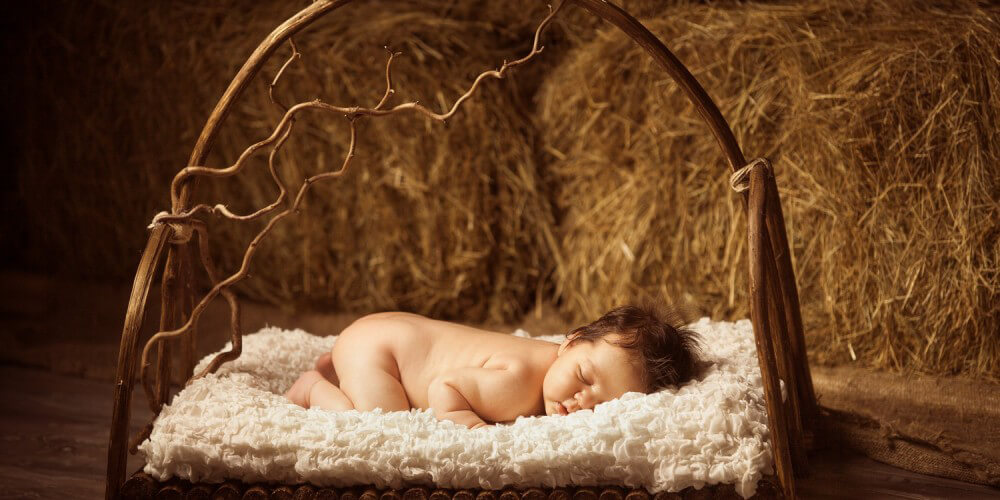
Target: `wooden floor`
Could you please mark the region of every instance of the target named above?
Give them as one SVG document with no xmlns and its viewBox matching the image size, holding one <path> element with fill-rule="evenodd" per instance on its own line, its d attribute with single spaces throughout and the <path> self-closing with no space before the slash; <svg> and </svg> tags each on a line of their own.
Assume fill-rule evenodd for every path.
<svg viewBox="0 0 1000 500">
<path fill-rule="evenodd" d="M 70 377 L 30 368 L 0 365 L 0 499 L 60 498 L 98 499 L 104 497 L 104 481 L 113 396 L 113 384 Z M 152 415 L 141 395 L 132 405 L 133 421 L 138 428 Z M 128 470 L 133 471 L 141 466 L 141 460 L 131 456 Z"/>
<path fill-rule="evenodd" d="M 0 366 L 0 476 L 0 499 L 61 498 L 97 499 L 103 497 L 108 434 L 113 389 L 110 383 L 53 374 L 47 371 L 5 364 Z M 811 458 L 812 475 L 799 481 L 802 498 L 833 499 L 859 499 L 1000 498 L 1000 490 L 957 481 L 921 475 L 888 466 L 857 455 L 839 455 L 829 452 Z M 146 422 L 150 413 L 141 397 L 133 405 L 133 421 L 137 427 Z M 134 471 L 142 464 L 133 456 L 128 470 Z"/>
</svg>

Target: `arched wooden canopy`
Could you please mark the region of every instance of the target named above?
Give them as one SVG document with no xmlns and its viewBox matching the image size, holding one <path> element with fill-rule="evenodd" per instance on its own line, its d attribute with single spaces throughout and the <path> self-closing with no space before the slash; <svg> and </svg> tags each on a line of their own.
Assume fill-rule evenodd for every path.
<svg viewBox="0 0 1000 500">
<path fill-rule="evenodd" d="M 803 474 L 817 410 L 806 354 L 798 298 L 778 193 L 770 163 L 762 159 L 748 165 L 728 124 L 708 94 L 663 42 L 627 12 L 603 0 L 566 0 L 617 26 L 648 52 L 686 94 L 714 135 L 735 175 L 733 181 L 748 181 L 749 188 L 742 190 L 748 217 L 751 316 L 767 404 L 772 449 L 784 497 L 795 498 L 795 473 Z M 136 272 L 122 334 L 117 367 L 114 404 L 108 452 L 106 499 L 119 499 L 124 481 L 128 444 L 129 408 L 136 374 L 138 339 L 150 287 L 161 262 L 163 291 L 160 327 L 162 331 L 186 322 L 193 306 L 193 277 L 187 239 L 177 239 L 175 226 L 160 223 L 153 227 Z M 352 0 L 317 0 L 281 24 L 257 47 L 237 73 L 209 117 L 190 156 L 188 165 L 202 165 L 222 124 L 237 99 L 270 56 L 292 36 L 322 16 L 348 4 Z M 156 390 L 161 402 L 165 400 L 170 378 L 169 356 L 165 342 L 158 346 L 158 363 Z M 183 213 L 188 207 L 196 181 L 195 177 L 183 182 L 172 202 L 172 214 Z M 785 382 L 786 400 L 782 399 L 779 378 Z M 239 308 L 233 307 L 233 321 L 238 324 Z M 163 249 L 169 249 L 163 263 Z"/>
</svg>

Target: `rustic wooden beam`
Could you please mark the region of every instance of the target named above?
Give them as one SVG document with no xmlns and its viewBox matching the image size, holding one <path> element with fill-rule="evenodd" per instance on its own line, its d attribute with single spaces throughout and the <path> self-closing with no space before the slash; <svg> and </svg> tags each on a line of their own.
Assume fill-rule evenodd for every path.
<svg viewBox="0 0 1000 500">
<path fill-rule="evenodd" d="M 626 495 L 625 500 L 650 500 L 650 496 L 648 492 L 644 489 L 630 489 Z"/>
<path fill-rule="evenodd" d="M 527 488 L 522 494 L 522 500 L 546 500 L 547 496 L 543 490 L 539 488 Z"/>
<path fill-rule="evenodd" d="M 403 494 L 403 500 L 425 500 L 429 497 L 430 493 L 429 489 L 424 487 L 412 487 L 407 489 Z"/>
<path fill-rule="evenodd" d="M 196 484 L 189 489 L 185 496 L 185 500 L 207 500 L 212 499 L 213 488 L 206 484 Z"/>
<path fill-rule="evenodd" d="M 593 497 L 599 500 L 612 500 L 619 498 L 636 500 L 739 499 L 733 484 L 726 483 L 704 486 L 700 488 L 689 487 L 677 492 L 660 491 L 654 495 L 643 488 L 624 488 L 619 486 L 537 487 L 522 489 L 508 487 L 501 490 L 478 489 L 433 489 L 423 486 L 404 486 L 400 488 L 376 488 L 371 485 L 338 488 L 330 487 L 318 488 L 309 484 L 289 485 L 261 483 L 247 484 L 231 480 L 221 485 L 192 482 L 175 478 L 160 483 L 140 470 L 133 474 L 126 483 L 126 489 L 135 493 L 124 498 L 152 498 L 158 495 L 175 496 L 180 491 L 185 499 L 205 497 L 227 499 L 263 498 L 274 499 L 317 500 L 358 500 L 362 497 L 380 498 L 398 498 L 408 500 L 454 500 L 486 498 L 517 500 L 536 500 L 540 499 L 565 500 L 576 497 L 587 498 Z M 775 475 L 764 476 L 758 483 L 756 498 L 777 498 Z"/>
<path fill-rule="evenodd" d="M 242 484 L 236 481 L 231 480 L 222 483 L 217 486 L 212 496 L 213 500 L 237 500 L 241 498 L 243 493 L 243 488 Z"/>
<path fill-rule="evenodd" d="M 267 487 L 262 485 L 252 485 L 243 493 L 242 500 L 269 500 L 270 495 Z"/>
<path fill-rule="evenodd" d="M 270 494 L 270 500 L 293 500 L 295 491 L 292 487 L 288 486 L 283 486 L 279 485 L 279 486 L 274 487 Z"/>
<path fill-rule="evenodd" d="M 436 489 L 430 493 L 430 500 L 449 500 L 453 497 L 448 491 L 441 489 Z"/>
<path fill-rule="evenodd" d="M 159 488 L 159 484 L 149 475 L 142 472 L 138 472 L 125 481 L 120 490 L 121 498 L 128 500 L 135 500 L 152 498 Z"/>
<path fill-rule="evenodd" d="M 190 483 L 186 483 L 176 480 L 171 480 L 162 484 L 154 497 L 157 500 L 184 500 Z"/>
<path fill-rule="evenodd" d="M 609 487 L 602 490 L 599 495 L 599 500 L 623 500 L 624 496 L 620 488 Z"/>
<path fill-rule="evenodd" d="M 323 489 L 317 489 L 311 485 L 307 484 L 304 484 L 297 487 L 293 496 L 293 500 L 339 500 L 339 496 L 337 495 L 335 490 L 325 488 Z"/>
<path fill-rule="evenodd" d="M 570 492 L 565 488 L 555 488 L 548 494 L 548 500 L 570 500 Z"/>
</svg>

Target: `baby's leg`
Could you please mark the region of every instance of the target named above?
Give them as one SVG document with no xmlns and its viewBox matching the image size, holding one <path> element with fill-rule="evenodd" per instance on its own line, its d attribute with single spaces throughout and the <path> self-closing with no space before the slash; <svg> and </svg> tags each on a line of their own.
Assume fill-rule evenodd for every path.
<svg viewBox="0 0 1000 500">
<path fill-rule="evenodd" d="M 313 385 L 309 395 L 310 408 L 316 407 L 328 410 L 343 411 L 355 409 L 353 402 L 335 385 L 324 378 Z"/>
<path fill-rule="evenodd" d="M 354 374 L 358 377 L 343 378 L 342 383 L 343 393 L 353 402 L 356 409 L 363 411 L 368 411 L 379 407 L 385 411 L 401 411 L 409 410 L 411 406 L 403 388 L 398 379 L 384 370 L 374 367 L 370 367 L 366 370 L 359 370 Z"/>
<path fill-rule="evenodd" d="M 322 355 L 316 360 L 314 369 L 320 373 L 333 384 L 339 386 L 339 379 L 334 368 L 332 360 L 332 354 L 328 352 Z"/>
<path fill-rule="evenodd" d="M 315 370 L 311 370 L 302 374 L 285 395 L 292 403 L 308 408 L 315 407 L 330 410 L 342 411 L 354 409 L 353 403 L 338 387 L 325 378 L 323 374 Z"/>
<path fill-rule="evenodd" d="M 350 354 L 334 349 L 334 358 L 341 381 L 340 388 L 358 410 L 367 411 L 380 408 L 386 411 L 410 410 L 411 406 L 399 378 L 399 372 L 395 360 L 390 353 L 383 350 L 373 349 L 361 354 Z"/>
</svg>

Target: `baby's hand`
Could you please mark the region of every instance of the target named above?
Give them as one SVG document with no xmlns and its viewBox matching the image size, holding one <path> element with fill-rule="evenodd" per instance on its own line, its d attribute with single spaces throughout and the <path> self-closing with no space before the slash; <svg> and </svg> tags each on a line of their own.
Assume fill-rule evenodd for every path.
<svg viewBox="0 0 1000 500">
<path fill-rule="evenodd" d="M 435 412 L 437 417 L 442 420 L 448 420 L 460 425 L 464 425 L 470 429 L 476 429 L 488 425 L 487 423 L 476 414 L 470 410 L 456 410 L 458 411 L 442 412 Z"/>
</svg>

